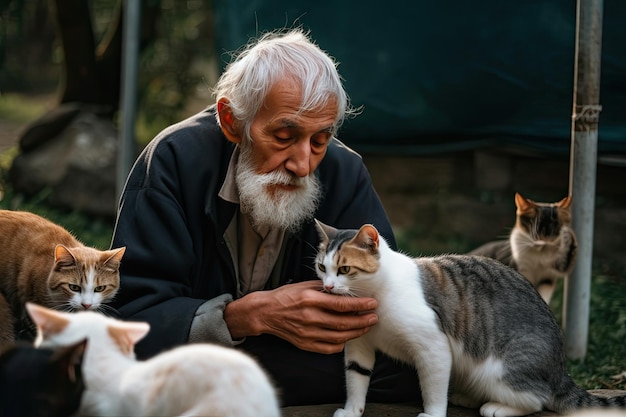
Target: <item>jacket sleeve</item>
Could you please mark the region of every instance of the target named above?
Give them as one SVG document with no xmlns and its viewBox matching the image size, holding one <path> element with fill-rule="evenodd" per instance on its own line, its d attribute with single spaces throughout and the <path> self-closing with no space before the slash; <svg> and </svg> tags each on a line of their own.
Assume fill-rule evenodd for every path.
<svg viewBox="0 0 626 417">
<path fill-rule="evenodd" d="M 120 270 L 121 276 L 120 290 L 113 304 L 123 319 L 148 322 L 151 326 L 150 333 L 135 347 L 138 357 L 151 356 L 165 349 L 188 342 L 194 318 L 209 324 L 201 336 L 204 341 L 214 341 L 227 344 L 232 342 L 223 319 L 223 307 L 232 299 L 226 291 L 207 292 L 212 280 L 221 281 L 224 277 L 208 276 L 204 254 L 213 252 L 210 244 L 211 227 L 204 209 L 209 185 L 198 179 L 211 176 L 202 169 L 202 159 L 195 161 L 195 155 L 207 155 L 207 150 L 195 148 L 198 141 L 189 140 L 177 131 L 174 139 L 154 140 L 137 160 L 129 177 L 121 200 L 112 243 L 113 247 L 127 246 Z"/>
</svg>

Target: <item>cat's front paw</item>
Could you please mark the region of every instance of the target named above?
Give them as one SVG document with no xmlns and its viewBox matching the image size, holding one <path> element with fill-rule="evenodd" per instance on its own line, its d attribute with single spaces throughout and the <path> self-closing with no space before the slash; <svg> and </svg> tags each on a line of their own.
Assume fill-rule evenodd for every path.
<svg viewBox="0 0 626 417">
<path fill-rule="evenodd" d="M 541 410 L 525 409 L 527 410 L 520 409 L 503 404 L 495 402 L 487 402 L 480 408 L 480 412 L 481 416 L 486 417 L 508 417 L 525 416 Z"/>
<path fill-rule="evenodd" d="M 355 413 L 344 409 L 337 409 L 333 415 L 333 417 L 361 417 L 362 413 L 358 414 Z"/>
<path fill-rule="evenodd" d="M 424 413 L 420 413 L 419 415 L 418 413 L 418 417 L 434 417 L 429 414 L 425 413 Z"/>
</svg>

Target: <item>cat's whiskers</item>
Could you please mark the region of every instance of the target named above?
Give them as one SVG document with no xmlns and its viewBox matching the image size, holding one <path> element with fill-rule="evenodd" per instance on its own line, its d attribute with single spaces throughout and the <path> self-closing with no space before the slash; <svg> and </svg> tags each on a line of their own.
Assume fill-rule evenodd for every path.
<svg viewBox="0 0 626 417">
<path fill-rule="evenodd" d="M 304 267 L 314 272 L 316 271 L 316 267 L 313 266 L 307 263 L 308 264 L 303 265 L 306 266 Z"/>
<path fill-rule="evenodd" d="M 96 311 L 108 316 L 112 316 L 119 315 L 119 311 L 110 305 L 106 304 L 101 304 L 93 311 Z"/>
<path fill-rule="evenodd" d="M 55 310 L 63 312 L 74 312 L 78 310 L 69 302 L 57 302 L 57 304 L 50 307 Z"/>
<path fill-rule="evenodd" d="M 519 246 L 519 248 L 522 252 L 525 251 L 532 249 L 535 245 L 536 238 L 535 240 L 532 235 L 527 233 L 520 233 L 516 236 L 518 237 L 516 241 Z"/>
<path fill-rule="evenodd" d="M 312 249 L 314 249 L 316 252 L 318 248 L 314 245 L 309 242 L 305 241 L 304 243 Z M 308 257 L 311 258 L 313 258 L 314 260 L 315 256 L 312 257 Z"/>
</svg>

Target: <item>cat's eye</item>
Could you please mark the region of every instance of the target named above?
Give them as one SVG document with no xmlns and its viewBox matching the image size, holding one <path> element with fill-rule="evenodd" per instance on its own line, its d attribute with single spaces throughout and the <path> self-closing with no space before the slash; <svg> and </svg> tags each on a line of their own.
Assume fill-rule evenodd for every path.
<svg viewBox="0 0 626 417">
<path fill-rule="evenodd" d="M 338 273 L 340 274 L 344 274 L 344 275 L 349 273 L 350 271 L 350 266 L 342 266 L 338 268 Z"/>
<path fill-rule="evenodd" d="M 81 287 L 78 285 L 72 284 L 68 284 L 69 289 L 74 292 L 79 292 L 81 291 Z"/>
<path fill-rule="evenodd" d="M 97 286 L 94 288 L 94 292 L 103 292 L 105 290 L 106 286 L 104 285 L 99 285 L 101 286 Z"/>
<path fill-rule="evenodd" d="M 322 263 L 318 263 L 318 269 L 322 272 L 326 272 L 326 268 L 325 267 Z"/>
</svg>

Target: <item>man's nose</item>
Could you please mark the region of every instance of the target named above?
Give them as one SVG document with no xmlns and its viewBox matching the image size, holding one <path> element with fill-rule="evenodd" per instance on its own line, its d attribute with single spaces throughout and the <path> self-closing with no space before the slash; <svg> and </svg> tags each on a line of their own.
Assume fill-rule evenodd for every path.
<svg viewBox="0 0 626 417">
<path fill-rule="evenodd" d="M 309 140 L 301 140 L 291 146 L 290 153 L 285 165 L 286 169 L 301 178 L 308 176 L 311 172 L 311 149 Z"/>
</svg>

